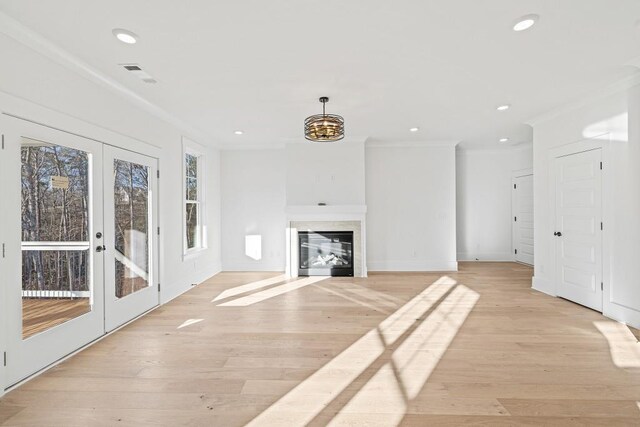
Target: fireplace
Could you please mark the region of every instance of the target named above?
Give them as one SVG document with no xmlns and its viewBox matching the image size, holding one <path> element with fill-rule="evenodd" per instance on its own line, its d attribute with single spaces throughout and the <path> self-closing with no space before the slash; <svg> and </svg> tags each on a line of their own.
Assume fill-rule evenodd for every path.
<svg viewBox="0 0 640 427">
<path fill-rule="evenodd" d="M 354 235 L 353 231 L 298 231 L 299 245 L 299 261 L 298 276 L 354 276 L 354 254 L 353 245 Z"/>
</svg>

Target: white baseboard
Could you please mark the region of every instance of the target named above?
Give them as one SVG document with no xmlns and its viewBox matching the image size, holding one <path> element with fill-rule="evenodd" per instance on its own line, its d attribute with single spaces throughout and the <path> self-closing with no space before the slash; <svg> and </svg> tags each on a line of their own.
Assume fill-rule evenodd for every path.
<svg viewBox="0 0 640 427">
<path fill-rule="evenodd" d="M 222 265 L 222 271 L 245 272 L 280 272 L 285 271 L 285 267 L 283 263 L 272 263 L 250 262 L 224 262 Z"/>
<path fill-rule="evenodd" d="M 369 272 L 376 271 L 406 271 L 427 272 L 450 271 L 458 271 L 458 263 L 455 261 L 367 261 L 367 268 Z"/>
<path fill-rule="evenodd" d="M 545 278 L 534 276 L 532 279 L 532 287 L 533 289 L 555 297 L 556 296 L 555 287 L 551 281 L 547 278 Z"/>
<path fill-rule="evenodd" d="M 617 304 L 613 302 L 606 302 L 606 297 L 603 306 L 603 315 L 610 318 L 626 324 L 640 330 L 640 311 L 624 306 Z"/>
<path fill-rule="evenodd" d="M 220 263 L 216 263 L 208 268 L 208 269 L 196 272 L 185 279 L 181 283 L 176 286 L 164 287 L 161 290 L 160 305 L 165 304 L 186 292 L 192 288 L 194 284 L 198 284 L 219 273 L 222 271 Z"/>
<path fill-rule="evenodd" d="M 514 262 L 514 255 L 510 252 L 497 252 L 495 253 L 458 253 L 457 255 L 458 261 L 483 261 L 506 262 Z"/>
</svg>

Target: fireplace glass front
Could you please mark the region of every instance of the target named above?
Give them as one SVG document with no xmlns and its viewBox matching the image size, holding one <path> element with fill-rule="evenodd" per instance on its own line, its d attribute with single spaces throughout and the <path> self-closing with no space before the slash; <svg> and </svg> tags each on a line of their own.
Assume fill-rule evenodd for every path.
<svg viewBox="0 0 640 427">
<path fill-rule="evenodd" d="M 299 276 L 354 276 L 353 251 L 353 231 L 332 231 L 328 232 L 318 231 L 299 231 Z"/>
</svg>

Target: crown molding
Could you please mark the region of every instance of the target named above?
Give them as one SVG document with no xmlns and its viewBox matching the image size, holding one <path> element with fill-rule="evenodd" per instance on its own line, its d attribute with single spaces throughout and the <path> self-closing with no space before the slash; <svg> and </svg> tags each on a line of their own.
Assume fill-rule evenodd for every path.
<svg viewBox="0 0 640 427">
<path fill-rule="evenodd" d="M 0 33 L 5 35 L 39 54 L 46 57 L 73 72 L 90 81 L 119 95 L 139 108 L 168 123 L 195 139 L 207 142 L 211 145 L 217 146 L 211 136 L 199 130 L 130 89 L 88 64 L 69 52 L 55 44 L 43 36 L 27 27 L 8 15 L 0 11 Z"/>
<path fill-rule="evenodd" d="M 640 73 L 638 73 L 619 80 L 607 86 L 598 88 L 585 95 L 554 109 L 525 121 L 524 123 L 534 127 L 537 125 L 558 117 L 562 115 L 579 109 L 604 98 L 620 93 L 640 84 Z M 640 67 L 640 58 L 636 58 L 639 65 Z M 630 63 L 626 65 L 634 65 Z"/>
<path fill-rule="evenodd" d="M 228 144 L 222 144 L 217 147 L 222 151 L 238 151 L 261 150 L 282 150 L 286 148 L 286 143 L 271 143 L 269 144 L 240 144 L 236 145 Z"/>
<path fill-rule="evenodd" d="M 370 139 L 365 142 L 366 148 L 408 148 L 431 147 L 455 147 L 462 141 L 452 140 L 436 140 L 414 141 L 385 141 Z"/>
<path fill-rule="evenodd" d="M 462 153 L 468 152 L 489 151 L 501 152 L 506 151 L 518 151 L 531 150 L 533 147 L 533 141 L 523 141 L 523 142 L 489 145 L 462 145 L 457 146 L 457 152 Z"/>
</svg>

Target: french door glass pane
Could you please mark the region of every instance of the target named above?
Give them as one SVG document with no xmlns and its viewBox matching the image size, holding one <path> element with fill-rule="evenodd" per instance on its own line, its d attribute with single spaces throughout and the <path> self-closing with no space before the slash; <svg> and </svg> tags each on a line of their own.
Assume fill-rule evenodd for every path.
<svg viewBox="0 0 640 427">
<path fill-rule="evenodd" d="M 143 289 L 149 286 L 149 175 L 149 167 L 122 160 L 116 159 L 114 163 L 114 179 L 115 249 L 115 293 L 117 298 L 121 298 Z"/>
<path fill-rule="evenodd" d="M 91 311 L 91 263 L 89 251 L 89 207 L 90 203 L 89 180 L 90 157 L 88 153 L 79 150 L 29 139 L 23 137 L 21 148 L 22 269 L 23 338 L 27 338 Z"/>
</svg>

